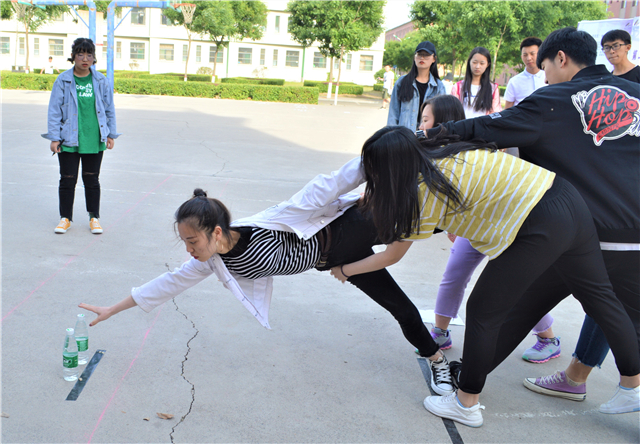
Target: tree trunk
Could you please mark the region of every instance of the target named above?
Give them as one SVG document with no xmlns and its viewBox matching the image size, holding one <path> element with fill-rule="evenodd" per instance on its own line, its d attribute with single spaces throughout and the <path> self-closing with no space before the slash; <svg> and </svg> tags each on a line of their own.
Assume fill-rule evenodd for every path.
<svg viewBox="0 0 640 444">
<path fill-rule="evenodd" d="M 25 72 L 28 73 L 30 72 L 29 65 L 29 44 L 28 40 L 29 32 L 28 21 L 25 21 L 25 56 L 26 54 L 25 63 Z"/>
<path fill-rule="evenodd" d="M 219 48 L 218 50 L 218 45 L 216 45 L 216 50 L 214 56 L 214 61 L 212 77 L 211 83 L 215 83 L 215 77 L 217 62 L 217 55 Z"/>
<path fill-rule="evenodd" d="M 342 64 L 341 62 L 343 58 L 344 54 L 344 47 L 341 47 L 341 51 L 339 61 L 338 78 L 337 78 L 335 94 L 334 102 L 334 106 L 337 105 L 338 96 L 341 73 Z"/>
<path fill-rule="evenodd" d="M 187 27 L 188 38 L 188 42 L 187 59 L 185 63 L 185 70 L 184 79 L 185 83 L 187 81 L 188 65 L 190 54 L 191 44 L 192 40 L 190 31 Z"/>
<path fill-rule="evenodd" d="M 327 95 L 327 99 L 331 99 L 332 82 L 333 76 L 333 56 L 330 60 L 330 73 L 329 78 Z"/>
<path fill-rule="evenodd" d="M 494 59 L 492 65 L 491 81 L 495 83 L 495 73 L 497 64 L 498 54 L 501 44 L 503 40 L 504 33 L 506 32 L 507 25 L 505 24 L 498 43 L 496 50 L 494 54 Z"/>
</svg>

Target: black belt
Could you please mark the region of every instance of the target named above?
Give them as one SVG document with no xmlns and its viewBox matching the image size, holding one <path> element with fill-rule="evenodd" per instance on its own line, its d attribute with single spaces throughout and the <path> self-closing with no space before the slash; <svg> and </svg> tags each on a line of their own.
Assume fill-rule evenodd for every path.
<svg viewBox="0 0 640 444">
<path fill-rule="evenodd" d="M 316 264 L 316 268 L 322 268 L 326 266 L 328 259 L 330 251 L 332 239 L 331 230 L 329 224 L 317 233 L 321 254 L 319 259 Z"/>
</svg>

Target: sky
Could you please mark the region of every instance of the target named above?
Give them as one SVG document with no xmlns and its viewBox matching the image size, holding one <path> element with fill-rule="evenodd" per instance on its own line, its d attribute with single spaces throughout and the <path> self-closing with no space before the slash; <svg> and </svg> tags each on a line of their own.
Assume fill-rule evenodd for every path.
<svg viewBox="0 0 640 444">
<path fill-rule="evenodd" d="M 410 20 L 409 16 L 410 6 L 415 0 L 388 0 L 384 10 L 385 20 L 384 29 L 388 30 L 408 22 Z"/>
</svg>

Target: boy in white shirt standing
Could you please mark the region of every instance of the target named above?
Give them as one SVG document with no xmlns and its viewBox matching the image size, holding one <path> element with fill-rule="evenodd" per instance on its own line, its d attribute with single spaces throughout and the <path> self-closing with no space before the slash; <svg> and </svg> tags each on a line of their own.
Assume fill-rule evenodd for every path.
<svg viewBox="0 0 640 444">
<path fill-rule="evenodd" d="M 504 108 L 506 109 L 516 105 L 534 91 L 541 87 L 546 85 L 546 80 L 545 73 L 537 67 L 536 60 L 539 46 L 543 43 L 541 40 L 535 37 L 528 37 L 523 40 L 520 45 L 521 53 L 521 58 L 525 66 L 525 70 L 522 73 L 518 74 L 509 80 L 504 96 L 505 102 Z"/>
<path fill-rule="evenodd" d="M 384 65 L 385 72 L 382 79 L 383 81 L 383 88 L 382 93 L 383 103 L 381 109 L 387 109 L 389 104 L 394 84 L 395 76 L 391 69 L 391 65 Z"/>
</svg>

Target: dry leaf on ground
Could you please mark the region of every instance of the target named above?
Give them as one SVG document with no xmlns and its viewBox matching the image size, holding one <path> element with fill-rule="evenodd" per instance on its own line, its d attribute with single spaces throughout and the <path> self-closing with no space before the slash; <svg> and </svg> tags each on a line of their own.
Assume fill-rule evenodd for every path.
<svg viewBox="0 0 640 444">
<path fill-rule="evenodd" d="M 161 413 L 157 413 L 157 416 L 161 418 L 162 419 L 169 420 L 167 419 L 171 419 L 175 416 L 173 414 Z"/>
</svg>

